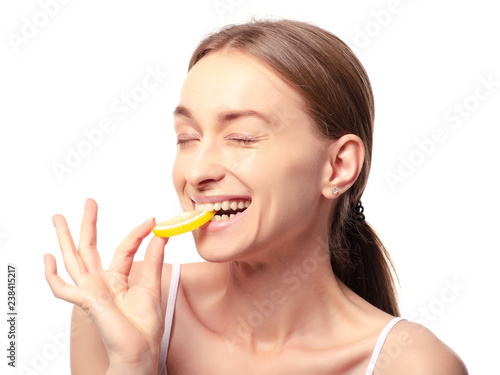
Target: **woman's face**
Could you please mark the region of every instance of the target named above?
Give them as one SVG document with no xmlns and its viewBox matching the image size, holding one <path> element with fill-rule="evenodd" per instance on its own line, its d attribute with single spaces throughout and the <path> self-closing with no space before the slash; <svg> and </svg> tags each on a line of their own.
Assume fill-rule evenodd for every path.
<svg viewBox="0 0 500 375">
<path fill-rule="evenodd" d="M 199 208 L 223 210 L 213 220 L 193 232 L 198 251 L 204 259 L 217 262 L 226 262 L 231 260 L 259 258 L 272 254 L 272 250 L 297 245 L 311 236 L 316 236 L 325 228 L 330 202 L 321 193 L 327 174 L 327 142 L 316 135 L 313 122 L 304 111 L 302 98 L 271 70 L 251 56 L 237 52 L 211 52 L 191 68 L 181 92 L 180 102 L 174 113 L 178 146 L 172 176 L 183 210 L 190 211 Z"/>
</svg>

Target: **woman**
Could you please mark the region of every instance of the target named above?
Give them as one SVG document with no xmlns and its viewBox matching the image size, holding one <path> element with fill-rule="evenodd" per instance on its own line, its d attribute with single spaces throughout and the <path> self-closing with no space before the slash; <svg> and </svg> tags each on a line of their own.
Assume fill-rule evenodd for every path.
<svg viewBox="0 0 500 375">
<path fill-rule="evenodd" d="M 424 327 L 395 317 L 399 315 L 388 256 L 381 242 L 365 220 L 360 201 L 370 169 L 374 112 L 372 93 L 366 72 L 348 47 L 332 34 L 309 24 L 287 20 L 254 22 L 228 27 L 202 41 L 194 53 L 174 116 L 178 148 L 172 176 L 183 210 L 218 210 L 213 220 L 193 232 L 198 253 L 209 262 L 181 265 L 162 264 L 166 239 L 154 237 L 147 248 L 144 261 L 133 263 L 133 255 L 155 225 L 153 218 L 134 229 L 116 251 L 110 269 L 103 272 L 96 246 L 97 204 L 88 198 L 78 248 L 74 244 L 63 216 L 53 216 L 66 268 L 77 286 L 65 283 L 57 274 L 54 256 L 45 255 L 46 277 L 56 297 L 75 303 L 72 320 L 71 365 L 73 374 L 166 374 L 245 374 L 467 374 L 466 368 L 456 355 Z"/>
</svg>

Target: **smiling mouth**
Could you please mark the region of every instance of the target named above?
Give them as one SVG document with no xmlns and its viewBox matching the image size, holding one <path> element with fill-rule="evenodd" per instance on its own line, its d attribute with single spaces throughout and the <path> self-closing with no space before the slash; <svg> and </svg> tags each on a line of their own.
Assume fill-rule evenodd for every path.
<svg viewBox="0 0 500 375">
<path fill-rule="evenodd" d="M 216 213 L 210 221 L 223 221 L 228 220 L 235 217 L 239 215 L 243 212 L 250 206 L 251 202 L 250 200 L 232 200 L 228 201 L 209 203 L 195 203 L 195 210 L 212 211 L 216 210 Z"/>
</svg>

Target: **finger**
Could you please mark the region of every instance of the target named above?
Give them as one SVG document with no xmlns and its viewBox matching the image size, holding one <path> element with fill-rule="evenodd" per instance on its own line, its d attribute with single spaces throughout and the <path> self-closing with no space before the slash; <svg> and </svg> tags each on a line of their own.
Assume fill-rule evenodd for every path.
<svg viewBox="0 0 500 375">
<path fill-rule="evenodd" d="M 110 271 L 118 272 L 128 276 L 133 262 L 134 257 L 138 249 L 144 238 L 148 236 L 152 229 L 156 224 L 155 219 L 153 218 L 147 220 L 142 224 L 133 229 L 127 237 L 118 247 L 115 253 L 110 266 Z"/>
<path fill-rule="evenodd" d="M 102 340 L 106 343 L 110 342 L 109 338 L 112 338 L 116 336 L 117 327 L 122 327 L 129 323 L 116 307 L 110 297 L 105 295 L 105 291 L 102 291 L 101 295 L 89 295 L 85 296 L 85 293 L 80 291 L 78 287 L 66 283 L 57 273 L 57 267 L 55 259 L 51 254 L 44 254 L 45 270 L 45 277 L 55 297 L 59 298 L 79 306 L 94 322 L 103 334 Z M 117 346 L 116 340 L 112 340 L 107 346 Z"/>
<path fill-rule="evenodd" d="M 96 227 L 98 207 L 96 203 L 93 199 L 87 198 L 85 205 L 85 210 L 82 221 L 78 249 L 80 255 L 88 270 L 102 269 L 101 262 L 96 246 L 97 242 L 97 232 Z"/>
<path fill-rule="evenodd" d="M 161 292 L 161 279 L 163 266 L 164 254 L 164 250 L 165 246 L 168 241 L 168 238 L 155 237 L 151 239 L 146 251 L 140 284 L 141 285 L 148 288 L 153 288 L 158 287 Z"/>
<path fill-rule="evenodd" d="M 82 274 L 87 272 L 85 265 L 77 251 L 66 221 L 62 215 L 54 215 L 53 218 L 54 225 L 56 228 L 59 244 L 64 261 L 65 266 L 69 274 L 77 286 Z"/>
<path fill-rule="evenodd" d="M 117 319 L 118 317 L 114 308 L 112 298 L 105 289 L 101 290 L 95 294 L 88 291 L 82 291 L 76 286 L 66 283 L 58 274 L 56 261 L 52 254 L 44 254 L 45 272 L 46 279 L 54 295 L 58 298 L 72 303 L 82 308 L 89 316 L 93 318 L 100 313 L 106 310 L 108 314 L 111 310 Z"/>
<path fill-rule="evenodd" d="M 45 272 L 45 277 L 55 297 L 62 299 L 75 304 L 80 305 L 82 302 L 78 292 L 78 288 L 75 286 L 67 283 L 58 275 L 57 270 L 56 260 L 52 254 L 44 254 Z"/>
</svg>

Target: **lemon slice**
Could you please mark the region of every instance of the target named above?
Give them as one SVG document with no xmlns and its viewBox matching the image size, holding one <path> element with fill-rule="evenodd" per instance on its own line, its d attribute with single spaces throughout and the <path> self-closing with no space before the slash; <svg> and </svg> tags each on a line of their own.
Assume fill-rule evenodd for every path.
<svg viewBox="0 0 500 375">
<path fill-rule="evenodd" d="M 215 215 L 216 211 L 192 211 L 181 214 L 165 221 L 159 222 L 153 229 L 154 234 L 159 237 L 170 237 L 194 230 L 206 223 Z"/>
</svg>

